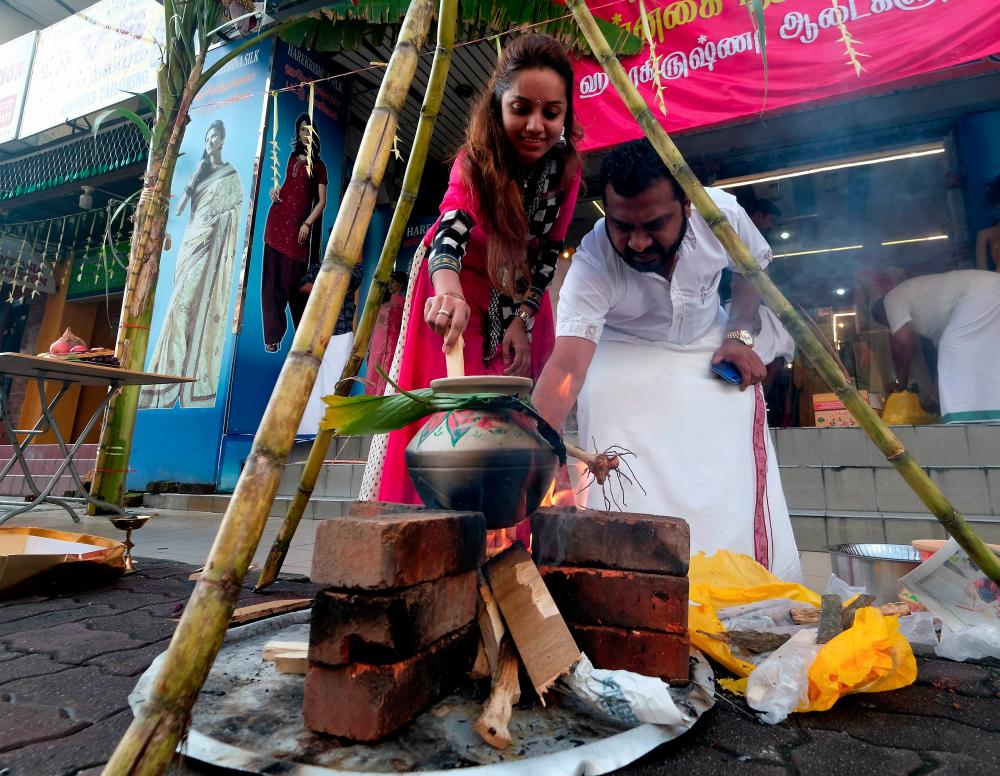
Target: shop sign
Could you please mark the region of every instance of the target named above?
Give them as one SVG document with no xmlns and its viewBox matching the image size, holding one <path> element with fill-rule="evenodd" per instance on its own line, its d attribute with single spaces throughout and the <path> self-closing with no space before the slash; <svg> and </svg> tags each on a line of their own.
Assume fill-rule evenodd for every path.
<svg viewBox="0 0 1000 776">
<path fill-rule="evenodd" d="M 648 43 L 640 54 L 622 59 L 625 72 L 669 132 L 714 124 L 889 83 L 996 55 L 1000 39 L 1000 3 L 958 2 L 943 0 L 764 0 L 767 70 L 747 0 L 645 0 L 646 26 L 635 0 L 618 0 L 601 6 L 594 12 L 644 39 L 644 25 L 655 45 L 656 62 L 650 60 Z M 589 56 L 576 61 L 575 112 L 584 132 L 581 150 L 605 148 L 643 135 L 598 62 Z M 666 114 L 660 112 L 658 96 L 662 96 Z"/>
<path fill-rule="evenodd" d="M 0 46 L 0 144 L 16 138 L 21 118 L 26 88 L 38 33 L 31 32 Z"/>
<path fill-rule="evenodd" d="M 87 9 L 41 31 L 29 82 L 19 136 L 23 138 L 128 99 L 131 93 L 143 93 L 155 89 L 157 71 L 161 63 L 160 42 L 164 37 L 163 6 L 154 0 L 104 0 Z"/>
</svg>

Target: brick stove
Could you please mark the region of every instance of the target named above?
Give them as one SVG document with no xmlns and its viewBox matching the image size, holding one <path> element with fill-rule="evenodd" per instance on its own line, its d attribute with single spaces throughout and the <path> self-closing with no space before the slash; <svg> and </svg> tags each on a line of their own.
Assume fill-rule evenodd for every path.
<svg viewBox="0 0 1000 776">
<path fill-rule="evenodd" d="M 358 741 L 376 741 L 394 732 L 467 679 L 481 638 L 477 624 L 479 569 L 487 555 L 485 522 L 479 513 L 437 512 L 406 505 L 360 504 L 355 515 L 326 521 L 317 531 L 311 579 L 326 587 L 317 597 L 312 611 L 304 707 L 305 722 L 309 729 Z M 689 679 L 687 624 L 689 537 L 686 523 L 674 518 L 581 510 L 545 509 L 532 516 L 533 559 L 578 644 L 597 667 L 626 669 L 668 681 Z"/>
</svg>

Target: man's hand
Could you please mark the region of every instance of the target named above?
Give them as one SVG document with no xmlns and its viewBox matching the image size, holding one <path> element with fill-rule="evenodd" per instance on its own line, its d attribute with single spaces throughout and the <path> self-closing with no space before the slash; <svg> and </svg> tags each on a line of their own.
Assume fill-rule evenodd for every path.
<svg viewBox="0 0 1000 776">
<path fill-rule="evenodd" d="M 727 339 L 714 354 L 711 363 L 715 364 L 725 361 L 732 363 L 738 369 L 742 379 L 739 387 L 741 391 L 751 386 L 762 382 L 766 374 L 766 367 L 753 349 L 744 343 L 737 340 Z"/>
</svg>

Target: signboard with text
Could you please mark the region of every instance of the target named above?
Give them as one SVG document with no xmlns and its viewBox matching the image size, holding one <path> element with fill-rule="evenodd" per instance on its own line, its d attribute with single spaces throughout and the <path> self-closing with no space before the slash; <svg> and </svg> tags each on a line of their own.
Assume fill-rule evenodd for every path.
<svg viewBox="0 0 1000 776">
<path fill-rule="evenodd" d="M 31 32 L 0 46 L 0 144 L 16 138 L 21 118 L 27 84 L 38 33 Z"/>
<path fill-rule="evenodd" d="M 704 126 L 889 83 L 1000 54 L 1000 2 L 950 0 L 764 0 L 767 72 L 746 0 L 645 0 L 647 25 L 656 47 L 656 66 L 650 61 L 648 44 L 639 55 L 625 58 L 621 63 L 659 121 L 671 132 Z M 601 149 L 643 135 L 598 62 L 590 57 L 575 61 L 576 86 L 575 109 L 584 134 L 581 150 Z M 639 2 L 632 0 L 600 3 L 588 2 L 596 14 L 644 38 Z M 661 114 L 657 100 L 657 71 L 667 114 Z"/>
<path fill-rule="evenodd" d="M 162 60 L 157 40 L 163 41 L 163 6 L 153 0 L 103 0 L 89 8 L 45 29 L 40 32 L 18 136 L 24 138 L 130 98 L 129 92 L 142 93 L 155 88 L 157 71 Z"/>
</svg>

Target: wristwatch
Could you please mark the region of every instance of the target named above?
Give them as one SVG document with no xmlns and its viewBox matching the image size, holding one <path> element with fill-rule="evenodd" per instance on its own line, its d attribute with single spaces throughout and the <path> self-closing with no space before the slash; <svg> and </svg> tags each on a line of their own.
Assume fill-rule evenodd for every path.
<svg viewBox="0 0 1000 776">
<path fill-rule="evenodd" d="M 739 341 L 752 348 L 754 344 L 754 340 L 752 334 L 746 330 L 734 330 L 726 333 L 725 338 L 726 339 Z"/>
<path fill-rule="evenodd" d="M 533 316 L 531 314 L 524 310 L 519 309 L 514 313 L 515 317 L 519 318 L 522 320 L 526 332 L 531 330 L 534 322 Z"/>
</svg>

